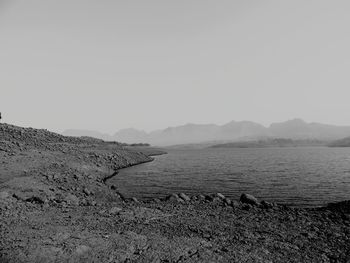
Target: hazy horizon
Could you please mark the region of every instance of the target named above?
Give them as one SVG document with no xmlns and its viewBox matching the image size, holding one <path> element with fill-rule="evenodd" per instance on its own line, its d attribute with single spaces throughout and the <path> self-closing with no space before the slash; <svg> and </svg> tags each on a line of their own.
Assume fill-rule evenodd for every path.
<svg viewBox="0 0 350 263">
<path fill-rule="evenodd" d="M 61 132 L 67 129 L 97 130 L 111 135 L 118 130 L 129 127 L 149 131 L 190 123 L 203 124 L 211 123 L 220 125 L 233 120 L 247 120 L 267 125 L 297 118 L 307 121 L 344 126 L 350 125 L 349 104 L 350 41 L 348 12 L 350 3 L 346 1 L 259 1 L 201 1 L 197 0 L 177 1 L 110 1 L 54 0 L 12 1 L 0 0 L 0 110 L 3 116 L 3 122 Z"/>
<path fill-rule="evenodd" d="M 234 122 L 240 123 L 241 122 L 248 122 L 262 125 L 264 128 L 268 128 L 272 126 L 270 125 L 276 124 L 287 123 L 285 122 L 300 120 L 306 123 L 307 124 L 312 124 L 312 123 L 342 127 L 350 127 L 350 125 L 335 125 L 327 123 L 311 122 L 303 120 L 305 119 L 299 118 L 292 118 L 294 119 L 290 119 L 278 122 L 274 122 L 266 125 L 261 123 L 248 120 L 240 120 L 242 121 L 233 120 L 218 124 L 219 123 L 190 123 L 192 122 L 169 126 L 161 127 L 157 129 L 149 130 L 145 130 L 133 127 L 125 127 L 117 130 L 111 133 L 105 132 L 103 132 L 97 129 L 88 129 L 70 128 L 63 131 L 61 133 L 71 130 L 72 131 L 76 130 L 87 131 L 99 132 L 104 133 L 108 135 L 112 135 L 115 133 L 120 131 L 132 129 L 143 132 L 150 133 L 164 130 L 168 128 L 175 128 L 184 126 L 189 125 L 207 125 L 222 126 L 229 123 Z"/>
</svg>

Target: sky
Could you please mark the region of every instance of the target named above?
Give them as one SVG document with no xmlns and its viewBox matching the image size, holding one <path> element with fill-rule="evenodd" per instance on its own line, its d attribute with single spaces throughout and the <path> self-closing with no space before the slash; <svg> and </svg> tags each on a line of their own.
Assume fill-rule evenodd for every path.
<svg viewBox="0 0 350 263">
<path fill-rule="evenodd" d="M 232 120 L 251 120 L 265 125 L 294 118 L 302 118 L 307 121 L 350 126 L 350 2 L 343 0 L 332 1 L 316 0 L 271 1 L 201 0 L 130 0 L 126 1 L 88 0 L 0 0 L 0 108 L 5 122 L 27 127 L 44 128 L 59 132 L 70 128 L 95 130 L 111 133 L 123 128 L 133 127 L 147 131 L 190 123 L 210 123 L 223 124 Z"/>
</svg>

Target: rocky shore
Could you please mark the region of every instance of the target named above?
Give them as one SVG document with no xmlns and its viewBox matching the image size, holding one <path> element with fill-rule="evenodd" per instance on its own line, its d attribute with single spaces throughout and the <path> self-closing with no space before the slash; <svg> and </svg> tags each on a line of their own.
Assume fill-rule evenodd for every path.
<svg viewBox="0 0 350 263">
<path fill-rule="evenodd" d="M 18 127 L 0 123 L 0 262 L 350 262 L 350 201 L 335 203 L 322 208 L 304 209 L 290 207 L 258 200 L 249 194 L 243 194 L 239 200 L 231 200 L 219 193 L 189 196 L 184 193 L 173 194 L 163 199 L 156 199 L 146 202 L 134 198 L 126 199 L 119 192 L 118 185 L 106 186 L 105 181 L 119 169 L 140 163 L 152 161 L 152 155 L 163 154 L 161 150 L 145 147 L 134 148 L 117 143 L 88 138 L 65 137 L 45 130 Z"/>
</svg>

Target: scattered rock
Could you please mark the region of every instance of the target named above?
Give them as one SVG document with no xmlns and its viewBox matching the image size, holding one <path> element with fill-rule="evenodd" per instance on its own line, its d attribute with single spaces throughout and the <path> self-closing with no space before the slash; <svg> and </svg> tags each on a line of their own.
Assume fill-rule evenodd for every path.
<svg viewBox="0 0 350 263">
<path fill-rule="evenodd" d="M 136 203 L 139 203 L 139 201 L 136 197 L 132 197 L 131 200 Z"/>
<path fill-rule="evenodd" d="M 162 202 L 161 201 L 159 198 L 155 198 L 154 197 L 153 202 L 158 203 Z"/>
<path fill-rule="evenodd" d="M 198 196 L 198 200 L 205 200 L 205 196 L 201 194 L 199 195 Z"/>
<path fill-rule="evenodd" d="M 79 198 L 72 194 L 68 193 L 64 200 L 69 204 L 74 205 L 79 205 Z"/>
<path fill-rule="evenodd" d="M 0 191 L 0 201 L 2 199 L 6 199 L 10 197 L 10 194 L 7 192 L 6 191 L 2 191 L 1 193 Z"/>
<path fill-rule="evenodd" d="M 212 200 L 212 202 L 217 203 L 221 203 L 222 201 L 222 199 L 218 197 L 214 197 Z"/>
<path fill-rule="evenodd" d="M 219 193 L 217 193 L 217 197 L 218 197 L 223 200 L 225 199 L 225 196 L 223 194 Z"/>
<path fill-rule="evenodd" d="M 88 188 L 84 188 L 83 191 L 86 195 L 91 195 L 92 193 Z"/>
<path fill-rule="evenodd" d="M 89 247 L 85 245 L 81 245 L 77 247 L 75 251 L 76 253 L 76 254 L 80 255 L 84 254 L 90 250 L 90 247 Z"/>
<path fill-rule="evenodd" d="M 34 203 L 42 204 L 47 203 L 47 199 L 44 198 L 39 196 L 33 196 L 31 197 L 26 199 L 25 201 L 29 202 Z"/>
<path fill-rule="evenodd" d="M 112 207 L 109 211 L 110 214 L 114 214 L 118 213 L 122 211 L 122 208 L 116 207 Z"/>
<path fill-rule="evenodd" d="M 189 202 L 191 200 L 190 197 L 189 197 L 184 193 L 180 193 L 179 196 L 180 198 L 187 202 Z"/>
<path fill-rule="evenodd" d="M 232 203 L 232 201 L 228 198 L 224 198 L 224 200 L 223 200 L 225 204 L 226 204 L 230 206 Z"/>
<path fill-rule="evenodd" d="M 231 202 L 231 206 L 234 208 L 236 208 L 240 207 L 240 203 L 234 200 L 232 201 Z"/>
<path fill-rule="evenodd" d="M 245 203 L 243 204 L 248 204 L 258 206 L 259 204 L 258 200 L 252 195 L 248 194 L 242 194 L 240 198 L 240 202 Z"/>
</svg>

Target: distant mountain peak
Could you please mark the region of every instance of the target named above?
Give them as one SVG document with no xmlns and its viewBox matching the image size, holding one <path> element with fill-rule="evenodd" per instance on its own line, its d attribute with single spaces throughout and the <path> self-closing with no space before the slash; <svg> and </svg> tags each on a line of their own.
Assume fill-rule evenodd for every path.
<svg viewBox="0 0 350 263">
<path fill-rule="evenodd" d="M 123 129 L 111 136 L 97 132 L 76 130 L 74 132 L 70 131 L 70 134 L 74 133 L 75 136 L 82 135 L 87 135 L 98 138 L 118 141 L 128 143 L 148 143 L 161 146 L 169 145 L 184 144 L 203 143 L 213 141 L 224 141 L 229 142 L 266 137 L 290 139 L 304 139 L 335 140 L 350 136 L 350 126 L 339 126 L 316 123 L 308 123 L 298 117 L 284 122 L 274 123 L 267 127 L 255 122 L 249 121 L 237 121 L 233 120 L 223 125 L 209 124 L 201 124 L 189 123 L 179 126 L 171 127 L 161 130 L 153 131 L 149 133 L 132 128 Z"/>
</svg>

